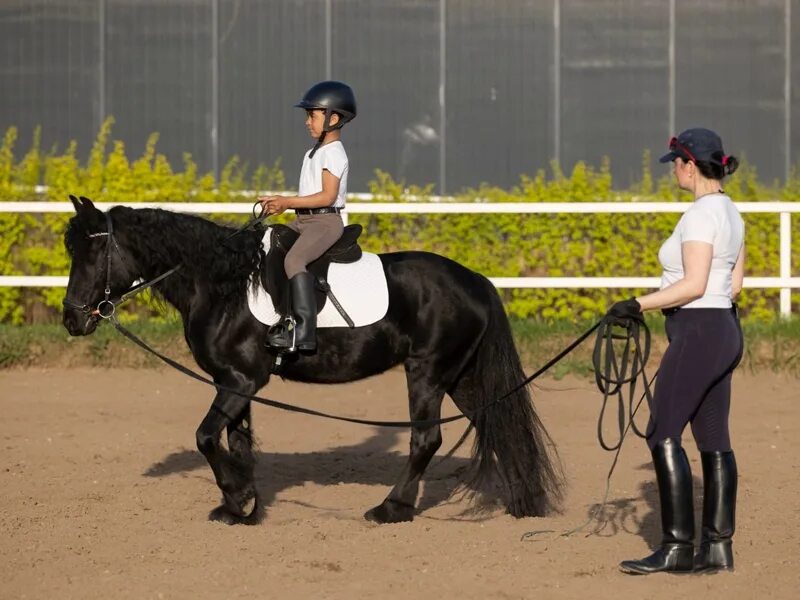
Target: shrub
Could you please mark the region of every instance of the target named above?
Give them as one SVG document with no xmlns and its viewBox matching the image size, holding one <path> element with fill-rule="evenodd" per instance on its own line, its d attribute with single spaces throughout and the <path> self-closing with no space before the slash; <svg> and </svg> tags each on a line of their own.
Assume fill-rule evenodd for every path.
<svg viewBox="0 0 800 600">
<path fill-rule="evenodd" d="M 657 250 L 680 216 L 676 214 L 580 214 L 536 215 L 532 214 L 368 215 L 352 214 L 349 221 L 365 225 L 362 244 L 367 251 L 384 252 L 413 249 L 436 251 L 488 276 L 659 276 Z M 258 165 L 248 177 L 248 166 L 234 156 L 224 167 L 217 182 L 211 173 L 201 173 L 189 153 L 184 156 L 182 172 L 174 172 L 167 158 L 156 150 L 158 135 L 152 133 L 140 158 L 130 161 L 123 141 L 111 140 L 112 118 L 102 125 L 84 167 L 78 160 L 74 141 L 60 155 L 53 151 L 43 156 L 39 148 L 40 132 L 35 131 L 30 150 L 17 163 L 13 156 L 18 133 L 13 127 L 6 131 L 0 150 L 0 199 L 7 200 L 35 199 L 60 200 L 75 192 L 100 200 L 120 202 L 155 201 L 231 202 L 252 199 L 257 191 L 287 189 L 279 159 L 272 166 Z M 452 200 L 463 202 L 614 202 L 685 201 L 691 198 L 676 187 L 669 175 L 653 180 L 648 153 L 644 155 L 641 181 L 627 190 L 615 190 L 607 158 L 598 169 L 579 161 L 567 176 L 555 162 L 549 168 L 523 177 L 510 191 L 486 185 L 461 191 Z M 0 265 L 4 274 L 67 275 L 69 264 L 61 239 L 69 215 L 1 213 L 0 218 Z M 516 289 L 501 291 L 511 316 L 541 320 L 581 320 L 595 318 L 614 300 L 643 290 L 585 289 Z M 59 317 L 63 288 L 0 288 L 0 323 L 52 321 Z M 777 276 L 779 267 L 779 215 L 746 214 L 749 276 Z M 734 200 L 800 200 L 800 169 L 795 169 L 783 187 L 760 184 L 755 169 L 745 163 L 726 186 Z M 426 200 L 434 186 L 409 186 L 378 170 L 369 186 L 377 201 L 399 202 Z M 754 320 L 769 320 L 777 313 L 778 290 L 746 290 L 740 306 Z M 163 315 L 163 310 L 147 299 L 139 301 L 129 317 Z M 796 266 L 800 257 L 800 219 L 794 218 L 792 260 Z M 244 217 L 210 215 L 214 218 L 240 223 Z M 43 182 L 47 187 L 46 196 L 37 196 L 35 186 Z"/>
</svg>

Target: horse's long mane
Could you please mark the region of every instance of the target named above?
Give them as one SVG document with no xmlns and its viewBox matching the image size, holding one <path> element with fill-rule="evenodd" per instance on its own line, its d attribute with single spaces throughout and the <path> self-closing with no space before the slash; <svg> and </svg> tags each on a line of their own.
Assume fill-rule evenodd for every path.
<svg viewBox="0 0 800 600">
<path fill-rule="evenodd" d="M 261 225 L 231 237 L 236 228 L 217 224 L 201 217 L 156 209 L 135 209 L 124 207 L 113 207 L 110 212 L 120 236 L 124 235 L 125 245 L 140 261 L 150 264 L 158 270 L 166 270 L 178 264 L 182 265 L 180 274 L 191 274 L 193 280 L 209 282 L 209 291 L 219 296 L 220 300 L 231 306 L 244 299 L 248 286 L 256 281 L 262 256 L 261 239 L 265 230 Z M 166 279 L 166 284 L 174 291 L 174 286 Z"/>
</svg>

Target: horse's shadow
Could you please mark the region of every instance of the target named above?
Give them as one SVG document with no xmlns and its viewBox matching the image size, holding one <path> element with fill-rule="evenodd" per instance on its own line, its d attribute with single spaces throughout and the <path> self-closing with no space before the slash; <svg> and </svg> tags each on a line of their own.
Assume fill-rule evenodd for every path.
<svg viewBox="0 0 800 600">
<path fill-rule="evenodd" d="M 279 492 L 308 483 L 323 485 L 354 484 L 383 486 L 387 489 L 375 490 L 375 497 L 367 499 L 363 507 L 352 507 L 365 510 L 381 502 L 409 460 L 407 454 L 392 450 L 402 432 L 382 430 L 376 428 L 372 436 L 360 444 L 304 453 L 287 453 L 265 452 L 254 449 L 256 459 L 255 478 L 262 509 L 266 510 L 274 504 Z M 440 462 L 435 456 L 423 478 L 425 483 L 418 504 L 418 513 L 448 500 L 459 487 L 464 472 L 468 469 L 470 461 L 466 458 L 449 457 Z M 147 477 L 161 477 L 206 469 L 212 478 L 208 464 L 202 454 L 193 449 L 183 449 L 169 455 L 147 468 L 143 475 Z M 328 511 L 336 511 L 341 509 L 316 506 L 296 500 L 290 500 L 298 504 Z"/>
<path fill-rule="evenodd" d="M 609 499 L 602 508 L 600 503 L 595 503 L 587 511 L 587 519 L 591 520 L 592 526 L 590 533 L 604 537 L 613 537 L 621 531 L 642 537 L 650 548 L 656 548 L 662 541 L 660 503 L 654 469 L 650 462 L 641 464 L 638 469 L 652 474 L 649 479 L 639 484 L 640 496 Z M 696 528 L 698 532 L 702 510 L 703 480 L 693 476 L 693 496 Z M 639 510 L 640 500 L 644 500 L 645 506 L 642 515 Z"/>
</svg>

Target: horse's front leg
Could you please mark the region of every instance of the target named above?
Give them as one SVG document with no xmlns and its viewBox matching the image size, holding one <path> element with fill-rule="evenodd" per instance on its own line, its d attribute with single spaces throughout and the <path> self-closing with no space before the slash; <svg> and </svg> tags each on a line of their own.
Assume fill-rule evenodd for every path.
<svg viewBox="0 0 800 600">
<path fill-rule="evenodd" d="M 212 405 L 198 429 L 196 435 L 198 448 L 208 461 L 217 483 L 223 494 L 223 506 L 211 513 L 210 517 L 232 523 L 253 521 L 257 516 L 257 495 L 254 480 L 254 458 L 251 447 L 252 437 L 250 433 L 250 401 L 232 392 L 219 391 L 216 396 Z M 229 430 L 229 451 L 220 445 L 221 435 L 227 426 Z"/>
<path fill-rule="evenodd" d="M 227 426 L 228 443 L 228 448 L 233 458 L 238 460 L 245 464 L 255 465 L 255 458 L 253 450 L 252 418 L 251 413 L 251 404 L 248 402 L 247 406 L 241 411 L 240 415 L 236 418 Z M 247 515 L 253 515 L 257 506 L 257 495 L 255 495 L 246 504 L 243 508 L 243 513 Z M 251 467 L 250 480 L 253 481 L 253 470 Z"/>
</svg>

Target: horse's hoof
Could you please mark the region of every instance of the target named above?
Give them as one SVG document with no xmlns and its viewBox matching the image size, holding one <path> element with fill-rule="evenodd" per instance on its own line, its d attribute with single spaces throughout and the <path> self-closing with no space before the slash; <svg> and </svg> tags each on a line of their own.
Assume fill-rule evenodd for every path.
<svg viewBox="0 0 800 600">
<path fill-rule="evenodd" d="M 245 491 L 238 500 L 231 495 L 227 494 L 223 494 L 224 499 L 223 504 L 212 511 L 209 515 L 209 520 L 221 522 L 230 525 L 241 524 L 252 525 L 258 523 L 262 515 L 257 495 L 254 490 L 250 489 Z"/>
<path fill-rule="evenodd" d="M 208 516 L 208 520 L 223 523 L 227 525 L 255 525 L 259 523 L 263 515 L 257 500 L 250 514 L 246 516 L 242 516 L 231 513 L 229 509 L 224 505 L 219 506 L 210 512 Z"/>
<path fill-rule="evenodd" d="M 255 496 L 245 501 L 242 507 L 242 516 L 245 518 L 250 518 L 254 514 L 257 507 L 257 500 Z"/>
<path fill-rule="evenodd" d="M 227 525 L 235 525 L 240 523 L 241 519 L 230 512 L 225 505 L 220 505 L 211 511 L 208 516 L 208 520 L 223 523 Z"/>
<path fill-rule="evenodd" d="M 369 521 L 381 524 L 413 521 L 414 513 L 414 507 L 398 503 L 387 499 L 381 504 L 371 509 L 364 514 L 364 518 Z"/>
<path fill-rule="evenodd" d="M 224 506 L 233 514 L 242 518 L 248 518 L 252 516 L 258 504 L 256 490 L 251 486 L 247 486 L 242 490 L 235 493 L 229 493 L 223 492 L 223 498 Z"/>
</svg>

